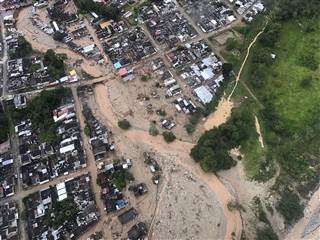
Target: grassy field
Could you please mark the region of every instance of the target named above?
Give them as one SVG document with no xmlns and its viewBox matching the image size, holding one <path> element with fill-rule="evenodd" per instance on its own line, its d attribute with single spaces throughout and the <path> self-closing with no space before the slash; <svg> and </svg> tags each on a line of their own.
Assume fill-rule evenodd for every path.
<svg viewBox="0 0 320 240">
<path fill-rule="evenodd" d="M 313 71 L 301 65 L 298 60 L 305 50 L 317 41 L 319 46 L 320 29 L 311 33 L 304 33 L 296 20 L 285 24 L 282 29 L 279 45 L 282 47 L 273 52 L 277 55 L 277 56 L 267 76 L 267 86 L 263 91 L 271 92 L 276 96 L 274 103 L 277 112 L 282 120 L 286 122 L 289 127 L 294 131 L 298 131 L 304 127 L 313 120 L 319 110 L 320 94 L 320 70 Z M 309 77 L 313 78 L 309 87 L 303 88 L 301 85 L 302 80 Z M 316 51 L 316 56 L 319 63 L 320 63 L 320 48 L 315 49 Z M 306 24 L 306 22 L 302 22 L 302 24 Z"/>
<path fill-rule="evenodd" d="M 299 59 L 304 52 L 311 48 L 315 53 L 317 62 L 320 63 L 320 50 L 317 38 L 320 34 L 320 27 L 311 32 L 303 31 L 305 25 L 311 24 L 307 20 L 302 21 L 292 21 L 284 23 L 281 29 L 279 42 L 274 49 L 268 49 L 270 53 L 276 54 L 276 58 L 272 64 L 267 67 L 264 76 L 265 86 L 261 88 L 254 88 L 250 82 L 252 79 L 252 56 L 249 57 L 247 65 L 242 74 L 241 81 L 247 84 L 255 95 L 262 103 L 267 99 L 273 103 L 274 109 L 280 120 L 288 131 L 292 133 L 301 133 L 298 139 L 304 139 L 305 129 L 310 126 L 310 130 L 319 116 L 320 88 L 320 70 L 311 70 L 300 63 Z M 274 160 L 279 160 L 279 153 L 276 146 L 271 146 L 268 143 L 263 150 L 258 141 L 258 137 L 251 137 L 242 147 L 242 151 L 245 155 L 243 162 L 247 173 L 248 177 L 255 179 L 265 180 L 274 173 Z M 236 91 L 235 97 L 238 101 L 244 95 L 249 97 L 251 112 L 258 116 L 264 137 L 266 142 L 271 138 L 275 139 L 279 137 L 267 128 L 266 124 L 259 115 L 260 107 L 250 96 L 243 86 Z M 291 147 L 293 154 L 301 154 L 297 150 L 296 153 L 294 147 L 301 147 L 301 143 L 295 140 L 286 139 L 286 143 L 285 147 Z M 318 154 L 314 145 L 316 142 L 311 142 L 308 146 L 308 150 L 310 154 Z M 290 168 L 290 164 L 296 167 L 300 164 L 307 168 L 308 163 L 303 160 L 300 163 L 296 162 L 289 163 L 288 168 Z M 261 45 L 258 43 L 255 47 L 255 51 L 260 51 Z M 304 79 L 309 79 L 307 84 L 303 85 Z M 252 131 L 256 131 L 254 127 Z"/>
</svg>

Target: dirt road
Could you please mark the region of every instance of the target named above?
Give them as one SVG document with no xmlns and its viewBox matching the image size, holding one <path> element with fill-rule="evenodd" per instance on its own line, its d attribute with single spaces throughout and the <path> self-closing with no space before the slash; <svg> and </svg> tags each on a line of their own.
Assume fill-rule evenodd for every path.
<svg viewBox="0 0 320 240">
<path fill-rule="evenodd" d="M 226 225 L 226 230 L 225 239 L 230 239 L 233 231 L 238 239 L 240 237 L 242 229 L 241 220 L 239 212 L 230 212 L 227 208 L 228 202 L 233 199 L 233 198 L 226 188 L 214 174 L 207 173 L 203 172 L 199 165 L 197 164 L 190 158 L 189 153 L 194 144 L 178 141 L 176 141 L 170 144 L 166 144 L 161 136 L 154 137 L 149 135 L 148 132 L 136 129 L 132 129 L 128 131 L 120 130 L 117 126 L 117 117 L 113 110 L 112 106 L 109 100 L 106 88 L 103 84 L 100 84 L 95 87 L 95 97 L 97 101 L 97 106 L 104 116 L 106 122 L 113 127 L 114 136 L 127 139 L 138 144 L 146 144 L 162 154 L 167 155 L 173 155 L 177 156 L 175 159 L 175 164 L 179 165 L 191 172 L 211 189 L 215 194 L 220 204 L 220 206 L 223 210 L 223 213 L 227 220 Z"/>
</svg>

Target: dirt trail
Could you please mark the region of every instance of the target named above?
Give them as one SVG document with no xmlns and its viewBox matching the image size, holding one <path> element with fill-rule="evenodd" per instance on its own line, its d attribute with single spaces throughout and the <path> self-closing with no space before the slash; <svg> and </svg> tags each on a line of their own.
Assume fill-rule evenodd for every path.
<svg viewBox="0 0 320 240">
<path fill-rule="evenodd" d="M 255 114 L 255 124 L 256 130 L 258 134 L 258 137 L 261 147 L 264 148 L 264 143 L 262 134 L 260 124 L 257 116 Z"/>
<path fill-rule="evenodd" d="M 227 220 L 226 232 L 225 239 L 231 239 L 232 232 L 236 233 L 236 238 L 240 238 L 242 227 L 239 211 L 231 212 L 227 209 L 228 202 L 233 199 L 233 198 L 226 188 L 214 174 L 205 173 L 198 164 L 197 164 L 190 158 L 189 153 L 194 144 L 178 141 L 178 140 L 170 144 L 166 144 L 161 136 L 154 137 L 149 135 L 148 132 L 136 129 L 132 129 L 128 131 L 122 131 L 117 126 L 117 118 L 112 109 L 112 106 L 109 100 L 106 87 L 102 84 L 98 84 L 95 89 L 97 104 L 99 109 L 109 124 L 114 127 L 115 135 L 120 135 L 136 143 L 140 142 L 148 145 L 160 152 L 166 154 L 173 154 L 179 156 L 176 163 L 182 166 L 191 172 L 202 181 L 207 184 L 216 195 Z"/>
<path fill-rule="evenodd" d="M 263 33 L 265 28 L 262 29 L 255 37 L 248 47 L 247 50 L 246 56 L 236 77 L 236 81 L 232 91 L 227 98 L 223 96 L 220 100 L 218 105 L 215 111 L 209 115 L 205 123 L 204 122 L 204 127 L 207 131 L 215 127 L 217 127 L 223 123 L 225 123 L 231 115 L 232 109 L 234 107 L 234 103 L 230 100 L 235 91 L 237 87 L 240 80 L 241 74 L 243 70 L 249 56 L 251 48 L 255 43 L 259 36 Z"/>
<path fill-rule="evenodd" d="M 236 77 L 236 82 L 234 86 L 232 91 L 228 97 L 229 102 L 236 89 L 240 80 L 241 74 L 244 68 L 248 58 L 249 57 L 252 46 L 254 45 L 260 35 L 264 32 L 265 28 L 265 26 L 255 37 L 253 40 L 249 45 L 247 49 L 247 52 L 244 61 L 243 61 L 239 71 Z"/>
</svg>

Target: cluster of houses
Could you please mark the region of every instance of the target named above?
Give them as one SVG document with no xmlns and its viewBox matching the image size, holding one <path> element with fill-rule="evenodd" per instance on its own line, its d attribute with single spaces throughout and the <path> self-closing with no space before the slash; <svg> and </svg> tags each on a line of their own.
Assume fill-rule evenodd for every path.
<svg viewBox="0 0 320 240">
<path fill-rule="evenodd" d="M 207 0 L 197 1 L 179 0 L 179 4 L 181 4 L 185 10 L 188 15 L 190 15 L 195 22 L 201 29 L 204 33 L 215 31 L 228 25 L 236 20 L 233 11 L 221 0 Z"/>
<path fill-rule="evenodd" d="M 88 30 L 83 21 L 80 21 L 76 13 L 71 13 L 66 10 L 67 6 L 72 1 L 65 1 L 59 0 L 51 4 L 47 1 L 38 1 L 34 3 L 33 13 L 31 18 L 33 23 L 43 31 L 49 35 L 58 36 L 60 36 L 55 39 L 65 43 L 74 51 L 82 55 L 86 58 L 92 59 L 99 63 L 103 63 L 104 61 L 103 57 L 100 52 L 97 46 L 91 41 L 91 43 L 81 45 L 75 41 L 84 38 L 91 38 Z M 43 8 L 46 7 L 47 13 L 50 20 L 50 24 L 43 22 L 39 16 L 37 12 L 39 8 Z"/>
<path fill-rule="evenodd" d="M 135 225 L 131 227 L 127 234 L 128 238 L 128 240 L 137 240 L 144 239 L 147 234 L 147 227 L 145 223 L 144 222 L 140 222 Z"/>
<path fill-rule="evenodd" d="M 18 207 L 16 203 L 12 201 L 1 204 L 0 205 L 0 239 L 4 240 L 15 239 L 19 239 L 19 230 L 18 232 L 19 226 L 19 214 Z"/>
<path fill-rule="evenodd" d="M 21 6 L 27 2 L 23 0 L 2 0 L 1 3 L 2 5 L 6 10 L 11 9 L 19 8 Z"/>
<path fill-rule="evenodd" d="M 105 205 L 105 211 L 108 213 L 116 212 L 126 207 L 128 203 L 128 201 L 125 197 L 123 193 L 119 190 L 114 181 L 113 176 L 114 174 L 118 174 L 125 173 L 132 165 L 131 159 L 127 159 L 117 163 L 106 164 L 102 163 L 99 165 L 100 171 L 99 175 L 102 180 L 100 181 L 101 191 L 101 197 Z"/>
<path fill-rule="evenodd" d="M 19 156 L 21 163 L 21 176 L 24 188 L 39 184 L 45 183 L 58 176 L 65 175 L 72 171 L 82 168 L 86 166 L 86 161 L 82 145 L 79 125 L 76 118 L 73 102 L 68 104 L 60 107 L 53 112 L 53 119 L 55 123 L 59 125 L 56 132 L 58 140 L 58 143 L 52 145 L 45 142 L 41 142 L 37 134 L 34 133 L 31 120 L 27 119 L 15 126 L 15 131 L 19 139 Z"/>
<path fill-rule="evenodd" d="M 258 14 L 264 11 L 265 11 L 265 7 L 261 1 L 259 0 L 229 0 L 229 2 L 233 4 L 235 9 L 237 13 L 243 17 L 244 21 L 245 21 L 248 23 L 252 22 Z"/>
<path fill-rule="evenodd" d="M 156 53 L 156 49 L 155 49 L 146 35 L 141 28 L 137 27 L 130 31 L 122 34 L 103 43 L 105 50 L 109 57 L 115 69 L 119 70 L 127 65 L 136 63 L 153 54 Z"/>
<path fill-rule="evenodd" d="M 162 46 L 170 49 L 181 43 L 194 38 L 197 34 L 195 30 L 188 21 L 177 8 L 175 2 L 170 0 L 162 1 L 153 2 L 149 4 L 142 6 L 140 12 L 139 17 L 139 21 L 146 24 L 147 27 L 153 38 Z"/>
<path fill-rule="evenodd" d="M 122 33 L 126 31 L 128 31 L 128 27 L 124 21 L 119 21 L 119 22 L 112 20 L 107 20 L 103 19 L 98 22 L 92 25 L 95 27 L 97 37 L 98 37 L 101 42 L 103 39 L 107 39 L 111 37 Z"/>
<path fill-rule="evenodd" d="M 96 161 L 104 158 L 108 151 L 114 151 L 115 149 L 114 143 L 110 141 L 110 133 L 104 125 L 102 124 L 96 119 L 88 105 L 84 105 L 83 108 L 83 115 L 85 118 L 86 126 L 88 129 L 89 138 L 89 142 L 91 146 L 92 152 Z"/>
<path fill-rule="evenodd" d="M 1 151 L 0 158 L 0 199 L 1 199 L 12 196 L 15 194 L 16 179 L 15 173 L 14 160 L 12 154 L 8 151 Z M 8 143 L 4 143 L 0 145 L 7 144 Z"/>
<path fill-rule="evenodd" d="M 15 26 L 15 19 L 12 11 L 7 11 L 9 12 L 4 12 L 3 21 L 6 33 L 6 36 L 4 40 L 9 50 L 9 54 L 14 54 L 16 51 L 18 47 L 18 42 L 19 34 Z"/>
<path fill-rule="evenodd" d="M 192 43 L 188 43 L 178 47 L 177 49 L 168 53 L 167 56 L 172 65 L 175 69 L 181 69 L 187 65 L 200 59 L 203 57 L 207 56 L 211 51 L 210 47 L 208 45 L 204 40 L 200 40 Z"/>
<path fill-rule="evenodd" d="M 58 79 L 54 79 L 48 72 L 48 66 L 45 66 L 41 57 L 27 57 L 25 58 L 18 58 L 10 60 L 7 63 L 8 79 L 7 84 L 7 88 L 9 92 L 15 92 L 28 91 L 34 89 L 41 89 L 59 84 L 73 83 L 79 81 L 78 76 L 75 70 L 71 70 L 68 74 Z"/>
<path fill-rule="evenodd" d="M 48 74 L 47 67 L 43 63 L 42 59 L 38 57 L 32 57 L 28 58 L 19 58 L 7 61 L 8 78 L 7 87 L 9 92 L 17 92 L 22 90 L 26 90 L 34 88 L 40 89 L 53 83 L 54 79 Z"/>
<path fill-rule="evenodd" d="M 186 44 L 167 54 L 167 56 L 174 68 L 178 69 L 180 73 L 180 77 L 190 86 L 198 100 L 203 104 L 209 103 L 212 99 L 220 84 L 223 80 L 222 69 L 223 62 L 213 53 L 205 41 L 201 40 L 190 44 Z M 194 104 L 189 104 L 192 109 Z"/>
<path fill-rule="evenodd" d="M 163 86 L 166 90 L 166 97 L 168 98 L 177 95 L 181 93 L 181 88 L 176 80 L 170 70 L 167 69 L 164 63 L 161 58 L 157 58 L 151 61 L 151 69 L 159 78 L 160 82 L 160 86 Z"/>
<path fill-rule="evenodd" d="M 15 193 L 16 181 L 16 177 L 15 164 L 11 149 L 11 142 L 8 138 L 6 141 L 0 143 L 0 200 L 1 200 L 5 198 L 13 196 Z M 1 105 L 0 106 L 0 120 L 5 119 L 5 114 Z M 0 121 L 1 126 L 3 121 Z M 0 127 L 4 127 L 6 126 L 2 126 Z"/>
<path fill-rule="evenodd" d="M 89 175 L 85 174 L 78 177 L 69 179 L 65 181 L 45 189 L 41 190 L 30 195 L 23 200 L 26 207 L 27 217 L 27 227 L 29 239 L 76 239 L 91 226 L 97 222 L 100 217 L 95 204 L 94 195 L 91 188 L 91 180 Z M 57 214 L 64 214 L 60 212 L 55 213 L 55 207 L 58 203 L 63 204 L 67 200 L 72 201 L 76 208 L 73 212 L 76 211 L 75 215 L 70 218 L 66 221 L 62 221 L 59 226 L 54 226 L 51 221 L 47 221 L 52 217 L 52 212 L 56 214 L 55 217 L 60 218 Z M 66 211 L 71 211 L 71 209 L 66 209 Z M 64 215 L 68 216 L 66 212 Z"/>
</svg>

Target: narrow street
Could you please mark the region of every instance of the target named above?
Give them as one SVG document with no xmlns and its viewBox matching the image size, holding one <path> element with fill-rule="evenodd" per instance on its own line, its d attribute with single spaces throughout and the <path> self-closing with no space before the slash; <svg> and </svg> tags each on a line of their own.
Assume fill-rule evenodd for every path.
<svg viewBox="0 0 320 240">
<path fill-rule="evenodd" d="M 87 169 L 91 177 L 93 193 L 94 193 L 97 205 L 97 207 L 101 216 L 103 215 L 104 211 L 104 204 L 100 196 L 101 189 L 99 185 L 96 183 L 97 177 L 97 169 L 95 160 L 90 146 L 88 137 L 84 134 L 85 123 L 84 118 L 82 114 L 82 109 L 80 101 L 78 97 L 76 87 L 71 88 L 75 106 L 78 121 L 79 121 L 81 132 L 81 138 L 82 136 L 84 150 L 87 158 Z"/>
<path fill-rule="evenodd" d="M 8 52 L 8 48 L 6 42 L 4 40 L 6 36 L 5 32 L 5 28 L 3 19 L 3 15 L 1 11 L 1 21 L 0 25 L 1 31 L 1 37 L 3 44 L 2 43 L 3 48 L 2 50 L 3 54 L 2 61 L 1 59 L 1 63 L 3 66 L 2 70 L 3 72 L 3 77 L 2 75 L 3 83 L 2 94 L 0 94 L 1 98 L 2 96 L 5 97 L 6 95 L 6 91 L 7 87 L 6 86 L 8 78 L 7 73 L 7 68 Z"/>
</svg>

